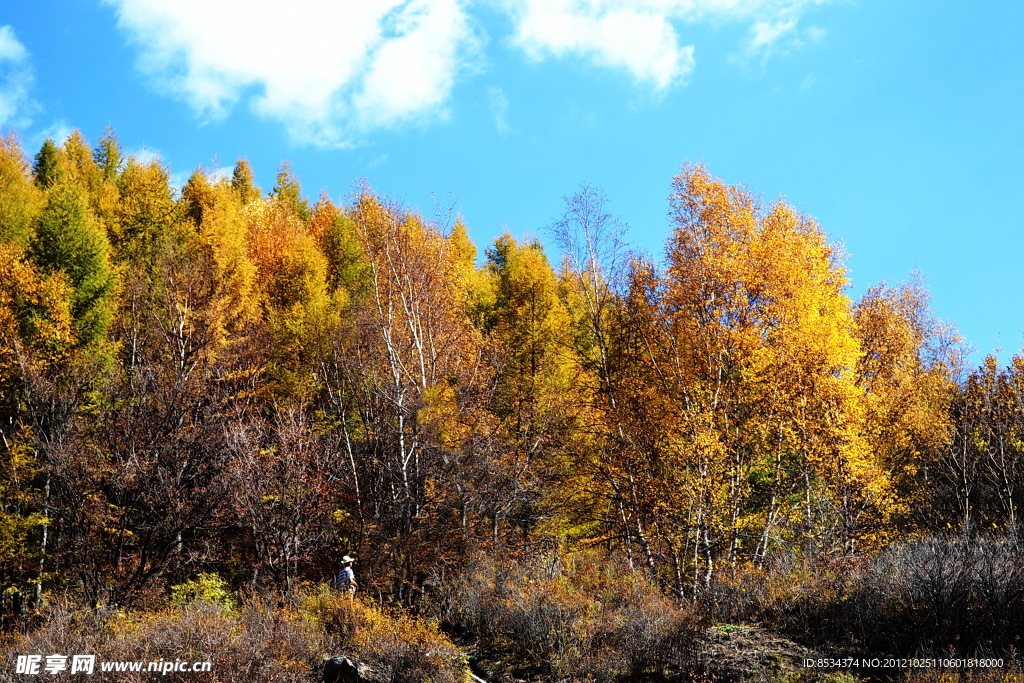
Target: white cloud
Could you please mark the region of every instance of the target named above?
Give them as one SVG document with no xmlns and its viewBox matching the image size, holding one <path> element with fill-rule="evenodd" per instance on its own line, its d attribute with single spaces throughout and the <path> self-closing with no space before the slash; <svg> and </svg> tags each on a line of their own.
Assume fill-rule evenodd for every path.
<svg viewBox="0 0 1024 683">
<path fill-rule="evenodd" d="M 786 13 L 773 20 L 756 21 L 750 29 L 748 40 L 741 55 L 742 60 L 760 59 L 762 63 L 776 53 L 784 53 L 800 48 L 809 43 L 820 43 L 828 33 L 820 26 L 811 26 L 803 30 L 799 29 L 797 17 L 790 13 Z"/>
<path fill-rule="evenodd" d="M 795 32 L 796 26 L 796 19 L 789 19 L 774 21 L 759 21 L 754 24 L 751 30 L 751 36 L 747 48 L 750 53 L 763 54 L 771 51 L 774 45 Z"/>
<path fill-rule="evenodd" d="M 693 46 L 679 46 L 678 37 L 666 14 L 640 2 L 626 6 L 612 2 L 577 2 L 573 0 L 528 0 L 509 7 L 517 24 L 512 42 L 535 61 L 548 57 L 583 56 L 605 66 L 626 68 L 636 80 L 649 83 L 657 89 L 663 89 L 685 78 L 693 68 Z"/>
<path fill-rule="evenodd" d="M 223 117 L 239 102 L 247 102 L 258 114 L 282 121 L 298 142 L 323 146 L 347 146 L 376 129 L 441 117 L 457 75 L 468 66 L 480 46 L 462 0 L 295 0 L 287 5 L 243 0 L 175 0 L 103 0 L 116 8 L 119 25 L 143 51 L 138 66 L 164 89 L 184 99 L 200 115 L 209 119 Z"/>
<path fill-rule="evenodd" d="M 571 55 L 588 59 L 602 66 L 626 70 L 635 80 L 659 91 L 684 83 L 695 67 L 694 45 L 683 45 L 678 28 L 709 21 L 730 21 L 752 23 L 751 34 L 745 49 L 746 55 L 766 57 L 778 42 L 795 34 L 801 11 L 810 4 L 822 4 L 828 0 L 507 0 L 506 7 L 513 19 L 516 28 L 511 42 L 534 60 Z M 821 33 L 814 33 L 811 38 L 820 38 Z"/>
<path fill-rule="evenodd" d="M 141 146 L 132 150 L 128 150 L 125 154 L 125 156 L 134 160 L 139 164 L 145 166 L 155 162 L 162 163 L 163 157 L 162 153 L 157 149 Z M 191 171 L 187 173 L 186 180 L 188 175 L 191 175 Z"/>
<path fill-rule="evenodd" d="M 499 87 L 493 86 L 488 89 L 488 102 L 490 110 L 494 117 L 495 126 L 498 132 L 502 134 L 508 133 L 512 130 L 507 121 L 507 115 L 509 104 L 507 97 L 503 89 Z"/>
<path fill-rule="evenodd" d="M 485 4 L 506 14 L 512 25 L 510 43 L 530 59 L 574 58 L 619 71 L 658 94 L 684 84 L 695 67 L 694 37 L 702 24 L 738 23 L 749 28 L 748 40 L 738 48 L 739 59 L 765 61 L 772 53 L 822 39 L 824 31 L 816 26 L 803 30 L 799 23 L 806 8 L 835 0 L 460 0 L 295 0 L 287 4 L 242 0 L 102 0 L 115 9 L 118 25 L 140 49 L 139 67 L 161 90 L 182 99 L 204 120 L 221 119 L 238 106 L 246 106 L 259 115 L 282 122 L 297 142 L 328 147 L 356 145 L 376 130 L 445 119 L 447 105 L 459 76 L 482 67 L 484 36 L 472 8 Z M 505 93 L 491 90 L 488 103 L 499 131 L 508 130 Z"/>
<path fill-rule="evenodd" d="M 62 119 L 53 122 L 50 126 L 42 129 L 37 129 L 27 137 L 28 149 L 39 149 L 47 138 L 59 146 L 63 144 L 75 129 Z"/>
<path fill-rule="evenodd" d="M 209 169 L 204 169 L 211 182 L 218 183 L 222 181 L 231 181 L 233 174 L 233 167 L 216 167 Z"/>
<path fill-rule="evenodd" d="M 13 29 L 10 25 L 6 25 L 0 28 L 0 61 L 5 61 L 22 62 L 28 60 L 28 52 L 15 35 Z"/>
<path fill-rule="evenodd" d="M 0 128 L 13 127 L 26 127 L 31 121 L 31 115 L 39 109 L 38 104 L 30 97 L 30 91 L 34 78 L 28 51 L 18 39 L 10 25 L 0 26 Z"/>
<path fill-rule="evenodd" d="M 225 180 L 230 181 L 233 173 L 233 168 L 215 167 L 202 167 L 201 169 L 211 183 L 217 183 Z M 184 170 L 170 173 L 169 184 L 173 191 L 180 196 L 182 190 L 194 172 Z M 140 163 L 145 165 L 154 161 L 162 164 L 162 158 L 158 151 L 141 148 L 130 155 Z"/>
<path fill-rule="evenodd" d="M 813 43 L 818 43 L 824 40 L 827 35 L 826 29 L 812 24 L 805 32 L 808 40 Z"/>
</svg>

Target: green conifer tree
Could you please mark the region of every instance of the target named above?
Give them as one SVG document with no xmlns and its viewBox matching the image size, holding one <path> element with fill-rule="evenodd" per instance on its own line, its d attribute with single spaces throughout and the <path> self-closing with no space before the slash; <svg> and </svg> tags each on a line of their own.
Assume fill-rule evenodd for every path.
<svg viewBox="0 0 1024 683">
<path fill-rule="evenodd" d="M 232 187 L 238 195 L 243 205 L 248 203 L 260 195 L 259 189 L 255 186 L 254 175 L 251 167 L 248 161 L 244 159 L 239 159 L 235 165 L 231 182 Z"/>
<path fill-rule="evenodd" d="M 294 214 L 305 221 L 312 215 L 307 201 L 301 197 L 301 187 L 298 180 L 292 172 L 290 162 L 285 161 L 281 166 L 276 177 L 276 182 L 271 194 L 277 201 L 293 210 Z"/>
<path fill-rule="evenodd" d="M 201 167 L 194 171 L 182 189 L 179 205 L 184 216 L 192 220 L 195 226 L 200 226 L 203 220 L 204 212 L 211 208 L 214 202 L 213 188 L 208 177 Z"/>
<path fill-rule="evenodd" d="M 63 273 L 72 289 L 71 304 L 74 331 L 79 344 L 86 344 L 103 338 L 111 321 L 113 311 L 112 296 L 116 280 L 109 256 L 110 247 L 106 236 L 94 219 L 83 191 L 66 183 L 59 183 L 51 189 L 49 199 L 38 220 L 35 234 L 29 246 L 29 255 L 34 264 L 44 273 Z"/>
<path fill-rule="evenodd" d="M 47 138 L 37 154 L 33 166 L 33 173 L 36 185 L 41 188 L 45 189 L 50 187 L 56 180 L 59 174 L 59 154 L 57 146 L 51 138 Z"/>
<path fill-rule="evenodd" d="M 117 138 L 112 127 L 108 127 L 106 131 L 99 141 L 93 152 L 93 159 L 101 171 L 103 180 L 115 180 L 122 169 L 123 163 L 123 158 Z"/>
<path fill-rule="evenodd" d="M 30 239 L 38 213 L 42 208 L 43 194 L 34 184 L 32 174 L 16 136 L 11 135 L 6 137 L 0 136 L 0 243 L 14 242 L 24 247 Z"/>
</svg>

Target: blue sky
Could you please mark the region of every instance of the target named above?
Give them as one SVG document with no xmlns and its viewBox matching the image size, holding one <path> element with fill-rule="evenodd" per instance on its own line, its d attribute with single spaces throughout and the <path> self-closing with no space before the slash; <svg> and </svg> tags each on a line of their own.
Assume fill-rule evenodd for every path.
<svg viewBox="0 0 1024 683">
<path fill-rule="evenodd" d="M 1000 348 L 1004 359 L 1023 347 L 1024 219 L 1019 204 L 1024 195 L 1024 4 L 1011 2 L 820 0 L 301 0 L 286 4 L 237 0 L 49 0 L 5 3 L 0 10 L 0 129 L 15 129 L 31 154 L 45 138 L 78 128 L 93 142 L 112 124 L 126 150 L 156 154 L 182 179 L 197 166 L 230 168 L 238 157 L 248 157 L 263 188 L 270 189 L 279 163 L 288 159 L 310 198 L 325 190 L 337 201 L 346 198 L 359 179 L 431 217 L 455 207 L 481 250 L 503 231 L 541 236 L 582 181 L 603 186 L 635 246 L 657 257 L 670 228 L 666 218 L 669 184 L 683 161 L 703 161 L 713 173 L 773 200 L 780 196 L 817 219 L 832 238 L 846 245 L 854 298 L 879 281 L 898 282 L 920 268 L 932 292 L 935 311 L 958 328 L 979 357 Z"/>
</svg>

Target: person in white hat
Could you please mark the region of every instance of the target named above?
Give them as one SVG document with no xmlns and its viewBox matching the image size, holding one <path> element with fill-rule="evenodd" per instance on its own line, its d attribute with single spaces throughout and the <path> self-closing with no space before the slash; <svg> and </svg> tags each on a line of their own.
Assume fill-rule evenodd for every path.
<svg viewBox="0 0 1024 683">
<path fill-rule="evenodd" d="M 336 579 L 336 585 L 337 589 L 345 592 L 351 600 L 354 596 L 357 585 L 352 567 L 353 560 L 355 559 L 346 554 L 342 559 L 342 568 L 339 572 Z"/>
</svg>

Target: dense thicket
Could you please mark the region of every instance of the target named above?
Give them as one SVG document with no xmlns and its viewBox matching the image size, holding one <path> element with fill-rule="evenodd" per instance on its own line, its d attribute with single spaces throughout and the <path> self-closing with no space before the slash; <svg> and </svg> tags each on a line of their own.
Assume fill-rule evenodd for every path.
<svg viewBox="0 0 1024 683">
<path fill-rule="evenodd" d="M 123 156 L 110 130 L 93 152 L 77 132 L 59 147 L 48 140 L 31 163 L 13 136 L 0 141 L 0 608 L 9 629 L 58 594 L 87 606 L 159 604 L 176 584 L 214 573 L 233 586 L 285 592 L 334 575 L 341 554 L 357 554 L 362 591 L 410 608 L 462 571 L 469 556 L 522 556 L 542 547 L 600 553 L 659 586 L 675 601 L 719 601 L 739 575 L 766 572 L 784 557 L 806 564 L 873 555 L 889 544 L 939 532 L 1020 538 L 1024 494 L 1024 357 L 965 371 L 958 339 L 931 314 L 922 284 L 881 285 L 853 303 L 841 254 L 811 217 L 716 179 L 702 166 L 685 165 L 673 182 L 663 266 L 628 252 L 603 195 L 584 186 L 551 228 L 563 259 L 554 265 L 540 244 L 502 235 L 479 257 L 463 223 L 443 227 L 364 188 L 339 205 L 324 196 L 311 207 L 287 164 L 269 194 L 256 189 L 248 162 L 239 161 L 230 180 L 197 170 L 177 193 L 167 168 Z M 925 562 L 922 545 L 879 558 L 879 568 Z M 881 588 L 865 605 L 897 600 Z"/>
</svg>

